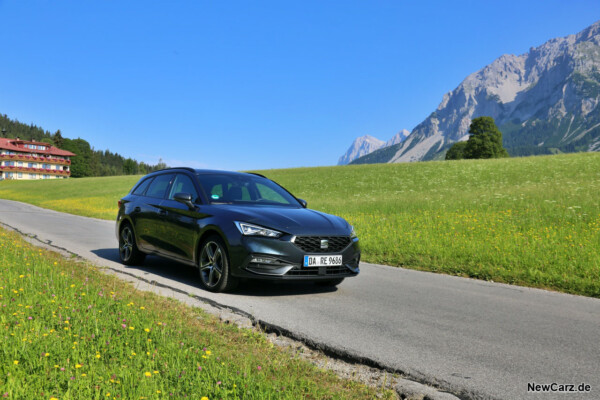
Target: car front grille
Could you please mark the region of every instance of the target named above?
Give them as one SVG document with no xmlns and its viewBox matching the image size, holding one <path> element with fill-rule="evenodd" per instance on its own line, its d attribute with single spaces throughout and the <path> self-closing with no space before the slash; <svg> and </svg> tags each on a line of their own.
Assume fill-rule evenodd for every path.
<svg viewBox="0 0 600 400">
<path fill-rule="evenodd" d="M 305 252 L 310 253 L 334 253 L 339 252 L 346 248 L 351 242 L 351 238 L 347 236 L 297 236 L 294 240 L 295 245 Z M 322 240 L 327 240 L 327 248 L 322 248 Z"/>
</svg>

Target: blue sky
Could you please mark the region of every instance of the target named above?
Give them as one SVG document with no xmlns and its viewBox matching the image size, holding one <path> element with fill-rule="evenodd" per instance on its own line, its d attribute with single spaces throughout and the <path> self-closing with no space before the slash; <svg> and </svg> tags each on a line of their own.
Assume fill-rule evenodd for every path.
<svg viewBox="0 0 600 400">
<path fill-rule="evenodd" d="M 576 33 L 600 19 L 600 1 L 439 1 L 435 2 L 371 1 L 40 1 L 0 0 L 0 113 L 54 132 L 59 128 L 66 137 L 86 139 L 96 149 L 109 149 L 125 156 L 154 164 L 161 158 L 171 165 L 241 170 L 333 165 L 356 137 L 369 134 L 386 141 L 402 128 L 411 130 L 436 108 L 444 95 L 469 75 L 505 53 L 521 54 L 551 38 Z"/>
</svg>

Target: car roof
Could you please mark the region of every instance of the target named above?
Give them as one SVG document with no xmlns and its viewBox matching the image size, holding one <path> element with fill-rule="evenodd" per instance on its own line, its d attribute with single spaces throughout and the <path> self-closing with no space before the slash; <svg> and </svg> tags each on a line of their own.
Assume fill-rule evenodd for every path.
<svg viewBox="0 0 600 400">
<path fill-rule="evenodd" d="M 172 168 L 167 168 L 152 172 L 151 174 L 162 172 L 171 171 L 175 172 L 179 170 L 183 170 L 188 171 L 194 173 L 198 175 L 212 175 L 216 174 L 225 175 L 238 175 L 242 176 L 247 175 L 253 175 L 261 177 L 266 178 L 265 176 L 257 173 L 251 173 L 232 171 L 221 170 L 199 169 L 195 169 L 187 167 L 174 167 Z"/>
</svg>

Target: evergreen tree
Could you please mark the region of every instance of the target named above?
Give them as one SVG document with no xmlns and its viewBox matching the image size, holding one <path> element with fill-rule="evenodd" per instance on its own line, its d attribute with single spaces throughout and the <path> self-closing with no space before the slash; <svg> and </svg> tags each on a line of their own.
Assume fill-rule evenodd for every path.
<svg viewBox="0 0 600 400">
<path fill-rule="evenodd" d="M 123 174 L 128 175 L 134 175 L 138 173 L 138 166 L 136 161 L 130 158 L 127 158 L 123 163 Z"/>
<path fill-rule="evenodd" d="M 53 140 L 56 147 L 61 148 L 62 148 L 64 141 L 60 129 L 56 131 L 52 137 L 52 141 Z"/>
</svg>

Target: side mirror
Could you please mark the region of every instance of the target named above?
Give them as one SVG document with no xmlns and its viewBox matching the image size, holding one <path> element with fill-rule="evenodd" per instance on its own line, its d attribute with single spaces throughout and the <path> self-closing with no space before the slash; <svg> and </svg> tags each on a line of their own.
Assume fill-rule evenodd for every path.
<svg viewBox="0 0 600 400">
<path fill-rule="evenodd" d="M 307 208 L 307 201 L 303 199 L 296 199 L 299 201 L 303 208 Z"/>
<path fill-rule="evenodd" d="M 187 205 L 190 210 L 196 209 L 193 203 L 192 202 L 192 198 L 191 194 L 187 193 L 176 193 L 174 196 L 174 200 L 183 204 Z"/>
</svg>

